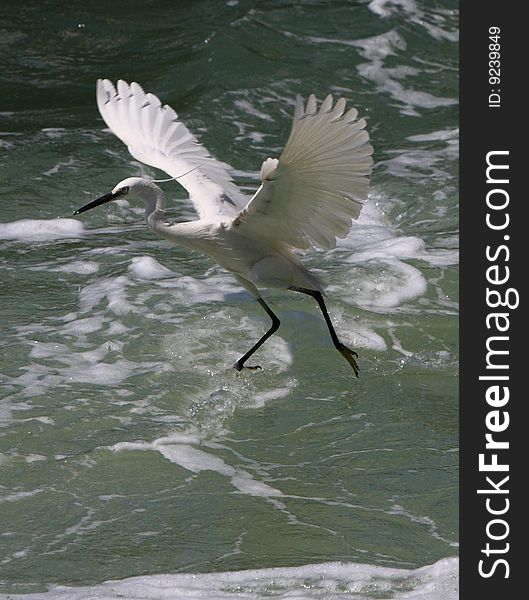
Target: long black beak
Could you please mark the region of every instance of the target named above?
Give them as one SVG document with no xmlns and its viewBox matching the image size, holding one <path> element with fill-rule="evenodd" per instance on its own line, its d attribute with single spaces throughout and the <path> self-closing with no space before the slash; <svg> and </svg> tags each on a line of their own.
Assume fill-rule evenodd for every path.
<svg viewBox="0 0 529 600">
<path fill-rule="evenodd" d="M 102 196 L 83 206 L 74 212 L 72 216 L 75 216 L 86 211 L 94 208 L 110 201 L 120 196 L 120 192 L 110 192 Z"/>
</svg>

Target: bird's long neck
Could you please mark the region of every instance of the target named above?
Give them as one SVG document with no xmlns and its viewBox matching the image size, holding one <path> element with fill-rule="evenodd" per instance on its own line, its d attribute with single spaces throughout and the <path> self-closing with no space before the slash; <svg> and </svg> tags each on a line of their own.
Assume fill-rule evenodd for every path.
<svg viewBox="0 0 529 600">
<path fill-rule="evenodd" d="M 164 194 L 160 188 L 153 184 L 152 186 L 145 190 L 144 194 L 145 210 L 145 218 L 148 225 L 150 227 L 150 223 L 164 218 L 165 198 Z"/>
<path fill-rule="evenodd" d="M 189 228 L 192 228 L 194 222 L 185 223 L 169 224 L 166 219 L 165 204 L 165 196 L 161 189 L 154 184 L 144 192 L 145 210 L 145 220 L 150 230 L 160 236 L 168 239 L 175 243 L 179 243 L 189 247 L 195 247 L 193 235 L 189 233 Z"/>
<path fill-rule="evenodd" d="M 161 189 L 151 181 L 149 186 L 145 188 L 142 195 L 145 203 L 145 217 L 147 225 L 151 231 L 164 238 L 192 249 L 199 250 L 207 252 L 207 246 L 203 248 L 203 239 L 208 237 L 209 233 L 209 228 L 203 224 L 202 220 L 183 222 L 170 224 L 166 222 L 165 203 L 165 197 Z"/>
</svg>

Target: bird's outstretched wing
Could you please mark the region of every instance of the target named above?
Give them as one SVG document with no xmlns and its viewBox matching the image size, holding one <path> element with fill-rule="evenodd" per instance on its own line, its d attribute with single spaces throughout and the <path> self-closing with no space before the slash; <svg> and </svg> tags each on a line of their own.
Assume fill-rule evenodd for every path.
<svg viewBox="0 0 529 600">
<path fill-rule="evenodd" d="M 358 111 L 353 108 L 344 114 L 346 102 L 342 97 L 334 104 L 330 95 L 325 99 L 318 110 L 315 96 L 311 94 L 304 109 L 302 97 L 298 96 L 291 133 L 279 159 L 268 158 L 263 164 L 261 170 L 262 184 L 254 196 L 233 222 L 233 227 L 248 235 L 270 238 L 297 248 L 303 249 L 313 246 L 321 248 L 333 248 L 337 238 L 345 238 L 354 220 L 358 217 L 367 194 L 373 161 L 371 157 L 373 149 L 369 142 L 365 119 L 357 119 Z"/>
<path fill-rule="evenodd" d="M 130 84 L 122 80 L 117 81 L 117 91 L 111 81 L 104 79 L 97 80 L 97 104 L 102 117 L 113 133 L 126 144 L 133 157 L 142 162 L 163 170 L 178 181 L 187 191 L 200 217 L 234 217 L 246 203 L 247 199 L 233 182 L 225 165 L 212 158 L 207 151 L 188 130 L 171 107 L 162 104 L 155 95 L 144 92 L 140 85 L 134 82 Z"/>
</svg>

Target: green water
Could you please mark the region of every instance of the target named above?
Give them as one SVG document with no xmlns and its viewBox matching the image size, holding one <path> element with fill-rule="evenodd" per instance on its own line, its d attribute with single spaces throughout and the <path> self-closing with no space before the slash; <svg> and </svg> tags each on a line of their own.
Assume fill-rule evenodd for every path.
<svg viewBox="0 0 529 600">
<path fill-rule="evenodd" d="M 458 525 L 457 108 L 457 3 L 449 1 L 389 2 L 241 2 L 7 3 L 0 18 L 0 156 L 1 190 L 0 247 L 2 334 L 0 341 L 0 592 L 45 591 L 50 584 L 92 585 L 105 580 L 161 573 L 201 573 L 304 565 L 327 561 L 352 561 L 377 566 L 416 568 L 457 554 Z M 349 237 L 333 251 L 308 254 L 303 261 L 326 281 L 329 311 L 343 340 L 358 350 L 361 375 L 358 381 L 332 346 L 316 306 L 305 296 L 271 290 L 264 296 L 282 320 L 281 330 L 257 354 L 263 371 L 237 376 L 231 366 L 269 326 L 265 314 L 229 275 L 206 259 L 158 239 L 144 226 L 141 207 L 120 203 L 79 216 L 85 228 L 50 237 L 49 220 L 66 216 L 128 175 L 164 176 L 133 161 L 120 141 L 105 130 L 94 101 L 97 77 L 134 80 L 172 106 L 213 155 L 236 168 L 236 182 L 248 193 L 256 189 L 261 161 L 280 152 L 288 134 L 295 94 L 342 95 L 368 117 L 376 164 L 370 199 Z M 173 183 L 164 183 L 172 216 L 192 215 L 185 192 Z"/>
</svg>

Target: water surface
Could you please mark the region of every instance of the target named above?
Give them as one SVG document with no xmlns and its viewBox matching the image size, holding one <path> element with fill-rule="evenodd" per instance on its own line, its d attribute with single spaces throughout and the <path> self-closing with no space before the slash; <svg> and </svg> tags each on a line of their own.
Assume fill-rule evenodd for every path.
<svg viewBox="0 0 529 600">
<path fill-rule="evenodd" d="M 458 246 L 457 3 L 452 1 L 374 0 L 370 2 L 257 2 L 233 1 L 181 2 L 96 3 L 25 3 L 4 8 L 0 28 L 1 309 L 0 501 L 0 590 L 7 594 L 43 593 L 45 598 L 118 597 L 196 597 L 277 597 L 338 598 L 457 597 L 458 505 L 457 310 Z M 268 317 L 231 276 L 205 258 L 156 238 L 143 224 L 141 207 L 121 201 L 73 219 L 72 211 L 129 175 L 164 176 L 132 160 L 124 146 L 106 130 L 95 105 L 96 78 L 136 80 L 174 108 L 212 154 L 233 166 L 237 183 L 249 194 L 256 189 L 261 161 L 279 153 L 288 136 L 295 94 L 342 95 L 368 119 L 376 161 L 370 198 L 348 237 L 334 251 L 309 253 L 303 261 L 327 282 L 328 306 L 339 334 L 360 356 L 361 377 L 357 380 L 333 347 L 315 303 L 302 295 L 270 290 L 264 296 L 283 322 L 279 331 L 257 354 L 263 370 L 237 376 L 231 366 L 268 327 Z M 162 184 L 173 217 L 193 216 L 184 193 L 174 182 Z"/>
</svg>

